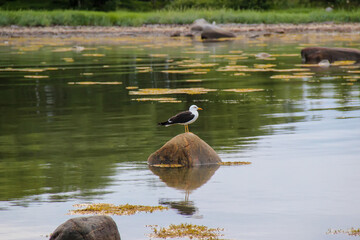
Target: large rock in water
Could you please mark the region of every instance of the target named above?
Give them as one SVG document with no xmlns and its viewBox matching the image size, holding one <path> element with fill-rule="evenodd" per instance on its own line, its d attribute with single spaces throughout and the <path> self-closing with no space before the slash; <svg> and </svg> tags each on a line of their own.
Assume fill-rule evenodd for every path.
<svg viewBox="0 0 360 240">
<path fill-rule="evenodd" d="M 222 161 L 217 154 L 209 145 L 194 134 L 189 132 L 189 133 L 180 134 L 171 139 L 167 143 L 154 153 L 149 156 L 148 160 L 148 164 L 152 166 L 171 165 L 175 165 L 187 167 L 191 167 L 199 165 L 210 164 L 216 164 Z"/>
<path fill-rule="evenodd" d="M 310 48 L 305 48 L 301 50 L 302 61 L 305 63 L 313 64 L 317 64 L 323 60 L 327 60 L 331 63 L 332 63 L 336 61 L 349 61 L 347 60 L 353 61 L 360 62 L 360 51 L 356 49 L 348 48 L 338 48 L 316 47 L 308 47 Z"/>
<path fill-rule="evenodd" d="M 73 218 L 60 225 L 51 235 L 50 240 L 121 240 L 116 224 L 111 217 L 107 216 L 91 216 L 89 217 L 83 217 Z"/>
</svg>

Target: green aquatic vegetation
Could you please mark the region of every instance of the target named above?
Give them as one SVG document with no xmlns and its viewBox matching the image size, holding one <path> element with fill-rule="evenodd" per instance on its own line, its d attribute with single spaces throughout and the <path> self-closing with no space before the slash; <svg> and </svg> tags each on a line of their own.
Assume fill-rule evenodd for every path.
<svg viewBox="0 0 360 240">
<path fill-rule="evenodd" d="M 168 207 L 158 206 L 154 206 L 132 205 L 128 204 L 122 205 L 116 205 L 104 203 L 99 203 L 95 204 L 77 204 L 73 206 L 81 209 L 73 210 L 72 209 L 69 213 L 70 215 L 81 214 L 85 214 L 108 215 L 133 215 L 140 212 L 152 213 L 155 211 L 161 211 L 168 210 Z"/>
<path fill-rule="evenodd" d="M 339 234 L 346 234 L 350 236 L 360 236 L 360 228 L 351 228 L 346 230 L 340 229 L 336 229 L 338 230 L 333 229 L 329 229 L 327 233 L 328 234 L 334 234 L 332 235 Z"/>
<path fill-rule="evenodd" d="M 202 239 L 220 239 L 218 238 L 224 234 L 219 233 L 225 230 L 221 228 L 208 228 L 207 226 L 199 225 L 195 225 L 186 223 L 182 223 L 178 225 L 172 224 L 167 227 L 160 227 L 156 225 L 147 225 L 152 228 L 153 233 L 148 236 L 154 238 L 159 238 L 163 239 L 172 238 L 179 238 Z"/>
<path fill-rule="evenodd" d="M 178 164 L 153 164 L 155 165 L 150 165 L 154 167 L 167 168 L 179 168 L 184 167 L 184 165 Z"/>
</svg>

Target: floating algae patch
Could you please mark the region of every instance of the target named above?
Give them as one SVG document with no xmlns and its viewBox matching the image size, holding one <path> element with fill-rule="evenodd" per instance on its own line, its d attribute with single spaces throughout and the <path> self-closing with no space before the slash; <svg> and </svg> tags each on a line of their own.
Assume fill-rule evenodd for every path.
<svg viewBox="0 0 360 240">
<path fill-rule="evenodd" d="M 249 76 L 249 74 L 246 74 L 242 72 L 238 73 L 235 73 L 232 75 L 237 76 Z"/>
<path fill-rule="evenodd" d="M 340 229 L 337 230 L 331 229 L 328 230 L 327 234 L 333 234 L 331 235 L 340 234 L 346 234 L 350 236 L 360 236 L 360 228 L 351 228 L 346 230 Z"/>
<path fill-rule="evenodd" d="M 356 69 L 360 68 L 360 66 L 358 65 L 347 65 L 343 66 L 339 66 L 339 68 L 346 69 Z"/>
<path fill-rule="evenodd" d="M 198 79 L 189 79 L 185 80 L 185 82 L 201 82 L 204 80 Z"/>
<path fill-rule="evenodd" d="M 274 75 L 269 78 L 274 79 L 297 79 L 310 78 L 313 76 L 307 75 Z"/>
<path fill-rule="evenodd" d="M 352 65 L 356 63 L 356 61 L 353 61 L 350 60 L 346 61 L 336 61 L 331 64 L 331 65 L 336 66 L 341 66 Z"/>
<path fill-rule="evenodd" d="M 211 55 L 208 57 L 213 58 L 221 58 L 229 60 L 241 60 L 248 59 L 248 57 L 247 56 L 239 55 Z"/>
<path fill-rule="evenodd" d="M 294 54 L 288 54 L 284 53 L 286 54 L 271 54 L 272 57 L 296 57 L 301 55 L 296 53 Z"/>
<path fill-rule="evenodd" d="M 293 73 L 293 75 L 302 75 L 300 76 L 308 75 L 306 76 L 310 75 L 311 76 L 315 74 L 314 72 L 301 72 L 299 73 Z"/>
<path fill-rule="evenodd" d="M 174 74 L 178 73 L 182 74 L 193 73 L 195 72 L 195 69 L 186 69 L 184 70 L 164 70 L 160 72 L 165 73 L 170 73 Z"/>
<path fill-rule="evenodd" d="M 184 167 L 184 165 L 178 164 L 155 164 L 150 166 L 154 167 L 167 168 L 177 168 Z"/>
<path fill-rule="evenodd" d="M 51 51 L 53 52 L 68 52 L 73 51 L 73 48 L 69 47 L 65 48 L 58 48 Z"/>
<path fill-rule="evenodd" d="M 360 79 L 360 75 L 354 75 L 352 76 L 343 76 L 344 79 Z"/>
<path fill-rule="evenodd" d="M 103 57 L 106 55 L 104 54 L 82 54 L 82 56 L 89 57 Z"/>
<path fill-rule="evenodd" d="M 187 51 L 183 53 L 190 54 L 208 54 L 211 52 L 207 51 Z"/>
<path fill-rule="evenodd" d="M 49 76 L 41 75 L 25 75 L 24 78 L 40 79 L 49 78 Z"/>
<path fill-rule="evenodd" d="M 133 90 L 138 89 L 138 86 L 127 86 L 126 89 L 129 90 Z"/>
<path fill-rule="evenodd" d="M 74 62 L 74 59 L 72 58 L 62 58 L 63 61 L 70 63 Z"/>
<path fill-rule="evenodd" d="M 230 54 L 240 54 L 244 52 L 240 50 L 232 50 L 234 51 L 229 51 Z"/>
<path fill-rule="evenodd" d="M 218 68 L 217 70 L 216 68 L 216 71 L 223 72 L 229 72 L 240 71 L 244 71 L 248 69 L 248 67 L 244 65 L 229 65 L 227 66 Z"/>
<path fill-rule="evenodd" d="M 240 165 L 248 165 L 252 163 L 250 162 L 242 161 L 239 161 L 235 162 L 221 162 L 217 164 L 220 165 L 227 166 Z"/>
<path fill-rule="evenodd" d="M 152 72 L 153 71 L 152 67 L 148 67 L 147 66 L 143 67 L 136 67 L 136 70 L 140 73 Z"/>
<path fill-rule="evenodd" d="M 255 92 L 264 91 L 264 89 L 258 89 L 249 88 L 245 89 L 224 89 L 223 91 L 231 92 L 244 93 L 251 92 Z"/>
<path fill-rule="evenodd" d="M 158 206 L 154 206 L 132 205 L 128 204 L 122 205 L 116 205 L 104 203 L 99 203 L 95 204 L 77 204 L 72 206 L 76 207 L 81 209 L 73 210 L 69 211 L 69 215 L 83 214 L 84 215 L 88 214 L 103 215 L 133 215 L 140 212 L 152 213 L 155 211 L 161 211 L 168 210 L 168 207 Z"/>
<path fill-rule="evenodd" d="M 293 68 L 291 69 L 270 69 L 274 72 L 309 72 L 310 70 L 311 69 L 303 68 Z"/>
<path fill-rule="evenodd" d="M 150 57 L 156 57 L 161 58 L 168 57 L 168 54 L 149 54 Z"/>
<path fill-rule="evenodd" d="M 183 64 L 178 66 L 182 67 L 186 67 L 190 68 L 195 67 L 195 68 L 208 67 L 212 67 L 218 65 L 217 63 L 195 63 L 191 64 Z"/>
<path fill-rule="evenodd" d="M 198 94 L 203 94 L 214 91 L 218 91 L 216 89 L 196 88 L 180 88 L 176 89 L 158 88 L 149 88 L 145 89 L 140 89 L 137 91 L 129 91 L 129 95 L 157 95 L 176 94 L 191 94 L 189 95 Z"/>
<path fill-rule="evenodd" d="M 135 99 L 130 99 L 133 101 L 143 102 L 150 101 L 156 101 L 162 103 L 180 103 L 181 101 L 182 100 L 178 100 L 175 98 L 139 98 Z"/>
<path fill-rule="evenodd" d="M 68 82 L 69 85 L 119 85 L 123 83 L 121 82 L 99 82 L 87 81 L 85 82 Z"/>
<path fill-rule="evenodd" d="M 220 236 L 224 236 L 221 232 L 225 230 L 222 228 L 209 228 L 205 226 L 201 225 L 197 225 L 182 223 L 183 224 L 176 225 L 172 224 L 167 227 L 160 227 L 157 225 L 149 225 L 146 227 L 150 227 L 154 233 L 149 234 L 149 238 L 160 238 L 162 239 L 174 238 L 205 239 L 212 239 L 214 240 L 219 239 Z"/>
<path fill-rule="evenodd" d="M 271 68 L 277 66 L 274 64 L 254 64 L 254 67 L 257 68 Z"/>
<path fill-rule="evenodd" d="M 30 68 L 29 68 L 3 68 L 5 69 L 0 69 L 0 71 L 9 72 L 43 72 L 47 70 L 47 69 Z"/>
</svg>

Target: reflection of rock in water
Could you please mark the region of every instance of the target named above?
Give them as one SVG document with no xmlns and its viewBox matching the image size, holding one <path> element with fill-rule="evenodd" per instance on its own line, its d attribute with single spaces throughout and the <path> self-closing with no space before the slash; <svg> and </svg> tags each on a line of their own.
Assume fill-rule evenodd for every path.
<svg viewBox="0 0 360 240">
<path fill-rule="evenodd" d="M 182 190 L 191 191 L 197 189 L 208 181 L 219 167 L 216 163 L 212 165 L 207 165 L 199 166 L 191 168 L 167 168 L 155 167 L 149 166 L 150 170 L 155 174 L 160 177 L 163 182 L 167 184 L 167 186 Z"/>
<path fill-rule="evenodd" d="M 180 213 L 178 214 L 190 216 L 195 214 L 197 210 L 198 209 L 194 206 L 194 202 L 192 201 L 187 201 L 179 200 L 181 201 L 176 200 L 164 199 L 160 199 L 159 202 L 159 204 L 168 206 L 169 207 L 173 209 L 175 209 Z"/>
<path fill-rule="evenodd" d="M 156 175 L 159 176 L 162 181 L 167 184 L 167 186 L 181 190 L 185 190 L 185 200 L 178 200 L 160 199 L 158 204 L 166 205 L 178 211 L 182 215 L 193 216 L 197 211 L 197 209 L 192 201 L 189 201 L 189 195 L 191 191 L 197 189 L 203 185 L 213 176 L 215 172 L 219 167 L 219 165 L 216 164 L 212 165 L 204 165 L 196 167 L 190 168 L 162 168 L 149 166 L 150 170 Z"/>
</svg>

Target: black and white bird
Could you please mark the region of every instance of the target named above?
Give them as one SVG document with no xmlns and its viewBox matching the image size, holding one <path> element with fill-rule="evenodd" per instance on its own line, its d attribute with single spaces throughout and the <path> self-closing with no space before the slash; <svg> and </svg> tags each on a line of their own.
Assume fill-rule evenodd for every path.
<svg viewBox="0 0 360 240">
<path fill-rule="evenodd" d="M 203 110 L 202 108 L 198 107 L 195 105 L 191 105 L 188 111 L 185 111 L 181 112 L 170 118 L 165 122 L 158 123 L 158 125 L 162 125 L 167 127 L 171 125 L 176 124 L 184 125 L 185 127 L 185 132 L 189 132 L 189 130 L 188 125 L 196 121 L 199 116 L 198 110 Z"/>
</svg>

